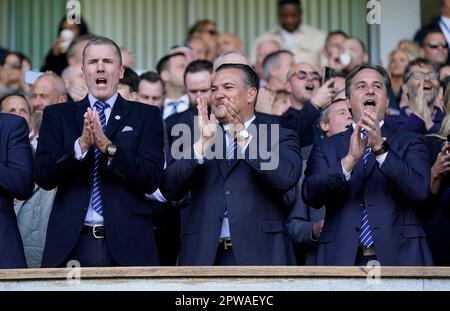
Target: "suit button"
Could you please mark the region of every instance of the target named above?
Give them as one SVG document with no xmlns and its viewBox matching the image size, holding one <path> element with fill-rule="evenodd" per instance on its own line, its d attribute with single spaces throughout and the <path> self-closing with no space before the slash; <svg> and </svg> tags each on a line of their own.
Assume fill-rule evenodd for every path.
<svg viewBox="0 0 450 311">
<path fill-rule="evenodd" d="M 358 232 L 360 231 L 360 228 L 359 227 L 355 227 L 355 231 Z"/>
<path fill-rule="evenodd" d="M 231 193 L 231 191 L 226 191 L 225 193 L 226 195 L 230 195 Z"/>
</svg>

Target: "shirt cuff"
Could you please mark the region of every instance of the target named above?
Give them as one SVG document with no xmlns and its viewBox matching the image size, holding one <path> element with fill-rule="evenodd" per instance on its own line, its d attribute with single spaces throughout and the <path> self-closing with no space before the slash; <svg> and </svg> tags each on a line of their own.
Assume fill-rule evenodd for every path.
<svg viewBox="0 0 450 311">
<path fill-rule="evenodd" d="M 204 164 L 205 160 L 205 157 L 201 155 L 196 152 L 195 148 L 193 148 L 194 152 L 194 153 L 195 160 L 196 158 L 199 164 Z"/>
<path fill-rule="evenodd" d="M 350 180 L 351 176 L 351 172 L 353 171 L 347 172 L 345 169 L 343 165 L 342 160 L 341 159 L 341 164 L 343 175 L 344 173 L 345 179 L 346 181 Z"/>
<path fill-rule="evenodd" d="M 160 189 L 157 189 L 154 193 L 150 194 L 146 194 L 146 198 L 149 200 L 157 201 L 162 203 L 166 203 L 167 201 L 160 191 Z"/>
<path fill-rule="evenodd" d="M 79 138 L 75 141 L 74 146 L 75 158 L 80 161 L 84 159 L 88 151 L 85 151 L 83 154 L 81 148 L 79 141 Z"/>
<path fill-rule="evenodd" d="M 386 152 L 386 153 L 381 154 L 383 155 L 376 156 L 376 160 L 378 163 L 380 168 L 385 161 L 387 156 L 387 154 L 390 152 Z"/>
</svg>

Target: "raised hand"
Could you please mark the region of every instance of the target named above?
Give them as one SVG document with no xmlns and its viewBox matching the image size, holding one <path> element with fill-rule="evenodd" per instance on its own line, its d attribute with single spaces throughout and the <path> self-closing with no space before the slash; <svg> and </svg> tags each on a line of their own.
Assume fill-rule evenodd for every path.
<svg viewBox="0 0 450 311">
<path fill-rule="evenodd" d="M 315 106 L 320 109 L 324 108 L 329 104 L 330 104 L 334 95 L 335 95 L 335 91 L 333 87 L 335 81 L 334 77 L 326 82 L 316 91 L 311 100 L 311 103 Z"/>
<path fill-rule="evenodd" d="M 196 100 L 197 102 L 198 115 L 197 122 L 198 128 L 200 132 L 200 138 L 195 142 L 194 147 L 195 151 L 200 155 L 204 155 L 213 141 L 217 132 L 217 127 L 218 121 L 213 113 L 208 117 L 208 109 L 207 100 L 205 97 L 201 97 Z"/>
<path fill-rule="evenodd" d="M 88 108 L 84 115 L 84 119 L 82 135 L 80 136 L 79 141 L 80 147 L 82 151 L 82 153 L 86 152 L 93 144 L 94 146 L 94 141 L 92 125 L 91 123 L 93 118 L 93 112 L 91 108 Z"/>
<path fill-rule="evenodd" d="M 450 172 L 450 143 L 445 143 L 434 164 L 431 169 L 431 176 L 430 191 L 435 194 L 437 194 L 439 190 L 443 176 L 444 176 Z"/>
<path fill-rule="evenodd" d="M 361 126 L 366 130 L 368 138 L 367 144 L 371 149 L 375 151 L 381 148 L 384 141 L 382 137 L 381 130 L 379 125 L 379 121 L 377 117 L 376 112 L 371 112 L 365 111 L 362 115 L 360 121 Z"/>
<path fill-rule="evenodd" d="M 104 132 L 97 112 L 96 112 L 91 123 L 92 128 L 92 132 L 94 140 L 94 143 L 98 149 L 102 152 L 105 152 L 106 148 L 107 145 L 111 143 L 111 142 L 107 137 Z"/>
<path fill-rule="evenodd" d="M 362 123 L 361 119 L 356 126 L 355 130 L 352 135 L 350 142 L 349 150 L 346 156 L 342 160 L 342 164 L 344 168 L 347 172 L 351 172 L 356 164 L 363 155 L 368 141 L 369 135 L 363 138 L 361 137 Z"/>
</svg>

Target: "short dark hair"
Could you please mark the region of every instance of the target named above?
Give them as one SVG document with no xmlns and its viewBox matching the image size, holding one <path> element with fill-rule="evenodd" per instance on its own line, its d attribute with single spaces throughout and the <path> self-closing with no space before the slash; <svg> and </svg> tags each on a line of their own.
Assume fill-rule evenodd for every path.
<svg viewBox="0 0 450 311">
<path fill-rule="evenodd" d="M 139 79 L 139 75 L 133 70 L 131 68 L 125 67 L 124 69 L 124 73 L 123 77 L 119 82 L 120 84 L 124 84 L 129 86 L 131 92 L 138 92 Z"/>
<path fill-rule="evenodd" d="M 0 110 L 1 112 L 3 108 L 3 104 L 6 100 L 7 99 L 11 97 L 19 97 L 23 99 L 26 103 L 28 108 L 28 112 L 31 117 L 32 109 L 28 99 L 25 94 L 24 94 L 20 92 L 12 92 L 7 94 L 0 99 Z"/>
<path fill-rule="evenodd" d="M 299 0 L 279 0 L 278 2 L 278 6 L 281 7 L 281 6 L 290 4 L 291 5 L 299 5 L 297 6 L 301 7 L 301 1 Z"/>
<path fill-rule="evenodd" d="M 223 70 L 230 69 L 237 69 L 241 71 L 244 75 L 244 77 L 243 81 L 246 87 L 249 88 L 256 88 L 257 92 L 259 92 L 259 79 L 255 71 L 249 66 L 244 64 L 240 64 L 226 63 L 227 64 L 223 64 L 217 68 L 215 72 L 219 72 Z"/>
<path fill-rule="evenodd" d="M 440 78 L 440 66 L 436 63 L 423 58 L 415 58 L 417 59 L 411 61 L 407 66 L 404 72 L 403 77 L 403 84 L 407 83 L 408 80 L 411 73 L 411 70 L 413 66 L 428 66 L 432 68 L 438 75 L 438 81 Z"/>
<path fill-rule="evenodd" d="M 206 19 L 201 19 L 203 20 L 199 20 L 193 25 L 192 25 L 188 32 L 188 38 L 190 38 L 197 32 L 202 32 L 205 28 L 207 25 L 211 24 L 216 25 L 216 23 L 214 21 Z"/>
<path fill-rule="evenodd" d="M 83 61 L 82 59 L 83 65 L 87 56 L 87 50 L 90 46 L 97 45 L 108 45 L 113 47 L 114 49 L 115 54 L 118 56 L 119 60 L 119 64 L 122 65 L 122 58 L 120 49 L 118 45 L 112 40 L 106 37 L 100 36 L 95 36 L 95 37 L 91 39 L 85 47 L 83 51 Z"/>
<path fill-rule="evenodd" d="M 186 57 L 186 55 L 182 52 L 176 52 L 174 53 L 168 54 L 161 58 L 158 62 L 156 67 L 158 74 L 161 74 L 161 72 L 168 69 L 170 64 L 169 62 L 171 58 L 178 56 L 182 56 Z"/>
<path fill-rule="evenodd" d="M 81 36 L 89 33 L 88 25 L 87 24 L 84 19 L 80 16 L 80 23 L 75 25 L 79 26 L 78 27 L 79 31 L 79 36 Z M 63 23 L 67 20 L 67 17 L 65 16 L 60 20 L 58 28 L 58 36 L 62 30 Z"/>
<path fill-rule="evenodd" d="M 347 37 L 347 39 L 352 39 L 357 41 L 360 45 L 364 53 L 367 53 L 367 49 L 364 42 L 358 37 Z"/>
<path fill-rule="evenodd" d="M 158 73 L 154 71 L 147 71 L 139 76 L 139 80 L 138 84 L 142 81 L 144 80 L 150 83 L 160 83 L 164 91 L 164 83 L 161 79 Z"/>
<path fill-rule="evenodd" d="M 191 73 L 195 73 L 205 71 L 212 73 L 213 69 L 213 65 L 210 61 L 206 60 L 195 60 L 188 64 L 188 65 L 185 70 L 184 75 L 184 81 L 186 81 L 186 78 L 187 74 Z"/>
<path fill-rule="evenodd" d="M 20 53 L 21 52 L 9 51 L 4 56 L 4 57 L 1 62 L 0 65 L 5 65 L 7 57 L 11 55 L 13 55 L 17 56 L 18 59 L 19 57 L 20 64 L 21 66 L 24 59 L 27 59 L 24 54 Z"/>
<path fill-rule="evenodd" d="M 445 39 L 445 36 L 440 28 L 434 27 L 433 27 L 425 30 L 422 37 L 421 36 L 420 46 L 422 46 L 422 48 L 425 44 L 426 37 L 431 34 L 435 33 L 439 33 L 443 35 Z"/>
<path fill-rule="evenodd" d="M 385 68 L 381 66 L 377 65 L 373 65 L 366 63 L 367 64 L 362 64 L 358 66 L 350 72 L 346 79 L 345 84 L 345 93 L 346 97 L 350 98 L 350 96 L 352 85 L 352 81 L 355 76 L 361 71 L 365 69 L 370 69 L 376 71 L 382 76 L 384 81 L 384 85 L 388 93 L 391 89 L 391 80 L 389 75 Z"/>
</svg>

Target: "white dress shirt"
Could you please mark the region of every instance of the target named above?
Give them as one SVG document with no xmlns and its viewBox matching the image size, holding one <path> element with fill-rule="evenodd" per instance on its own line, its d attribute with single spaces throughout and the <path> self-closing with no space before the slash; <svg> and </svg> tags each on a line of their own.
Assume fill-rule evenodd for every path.
<svg viewBox="0 0 450 311">
<path fill-rule="evenodd" d="M 99 225 L 103 225 L 103 216 L 99 215 L 91 206 L 91 200 L 90 200 L 84 224 L 90 226 Z M 118 96 L 118 93 L 117 93 L 109 99 L 104 101 L 110 106 L 104 110 L 107 124 L 111 114 L 112 110 Z M 75 158 L 80 161 L 84 159 L 88 151 L 82 153 L 78 138 L 74 144 Z M 90 105 L 94 112 L 95 112 L 94 104 L 99 100 L 92 96 L 89 92 L 88 98 Z"/>
</svg>

